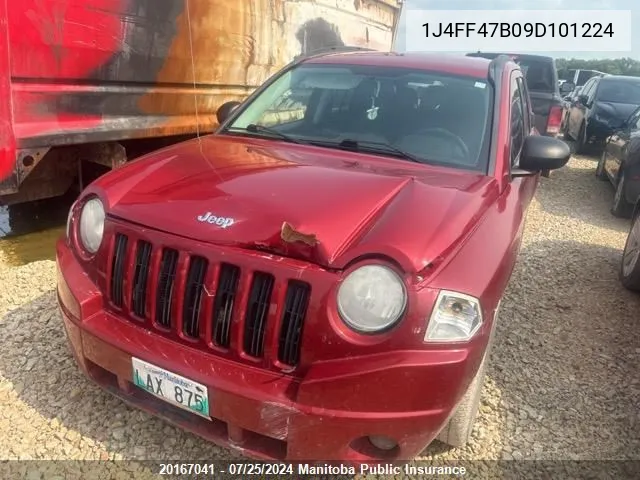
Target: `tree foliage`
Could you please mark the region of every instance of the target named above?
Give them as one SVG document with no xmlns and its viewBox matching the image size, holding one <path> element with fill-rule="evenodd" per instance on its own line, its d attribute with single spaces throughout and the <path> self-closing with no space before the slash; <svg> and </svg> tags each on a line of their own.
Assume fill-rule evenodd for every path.
<svg viewBox="0 0 640 480">
<path fill-rule="evenodd" d="M 568 59 L 564 58 L 556 60 L 556 64 L 560 78 L 564 78 L 567 70 L 574 69 L 580 69 L 595 70 L 614 75 L 619 75 L 640 76 L 640 61 L 627 57 L 626 58 L 606 59 L 592 59 L 588 60 L 582 59 Z"/>
</svg>

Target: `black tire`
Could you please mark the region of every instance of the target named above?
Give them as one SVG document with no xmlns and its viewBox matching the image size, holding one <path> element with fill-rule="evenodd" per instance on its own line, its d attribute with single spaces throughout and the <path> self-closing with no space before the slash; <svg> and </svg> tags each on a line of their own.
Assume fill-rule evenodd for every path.
<svg viewBox="0 0 640 480">
<path fill-rule="evenodd" d="M 476 374 L 462 398 L 456 407 L 455 411 L 437 437 L 437 440 L 451 447 L 462 447 L 469 441 L 478 412 L 486 374 L 486 370 L 494 340 L 498 311 L 496 311 L 491 333 L 483 358 Z"/>
<path fill-rule="evenodd" d="M 595 173 L 596 178 L 597 178 L 604 181 L 608 181 L 608 177 L 606 172 L 604 169 L 606 151 L 603 151 L 601 155 L 596 168 Z"/>
<path fill-rule="evenodd" d="M 640 255 L 640 215 L 635 215 L 624 248 L 620 265 L 619 278 L 623 286 L 629 290 L 638 292 L 640 289 L 640 263 L 639 259 Z"/>
<path fill-rule="evenodd" d="M 624 171 L 622 171 L 617 182 L 613 202 L 611 209 L 611 213 L 615 216 L 621 218 L 627 218 L 631 215 L 631 211 L 632 205 L 629 204 L 626 199 L 624 193 L 626 185 L 626 179 Z"/>
<path fill-rule="evenodd" d="M 576 140 L 576 154 L 584 154 L 587 149 L 587 142 L 586 125 L 583 121 L 578 134 L 578 138 Z"/>
</svg>

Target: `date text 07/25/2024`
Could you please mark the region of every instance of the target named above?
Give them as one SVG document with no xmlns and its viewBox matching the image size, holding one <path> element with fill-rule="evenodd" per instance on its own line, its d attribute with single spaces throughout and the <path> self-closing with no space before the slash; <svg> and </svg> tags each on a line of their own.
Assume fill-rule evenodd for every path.
<svg viewBox="0 0 640 480">
<path fill-rule="evenodd" d="M 434 38 L 447 37 L 454 38 L 479 36 L 485 38 L 541 38 L 545 37 L 558 38 L 612 38 L 614 34 L 613 23 L 604 24 L 596 22 L 592 23 L 547 23 L 537 22 L 533 23 L 505 22 L 478 23 L 472 22 L 450 22 L 446 23 L 438 22 L 432 22 L 422 24 L 426 38 Z"/>
</svg>

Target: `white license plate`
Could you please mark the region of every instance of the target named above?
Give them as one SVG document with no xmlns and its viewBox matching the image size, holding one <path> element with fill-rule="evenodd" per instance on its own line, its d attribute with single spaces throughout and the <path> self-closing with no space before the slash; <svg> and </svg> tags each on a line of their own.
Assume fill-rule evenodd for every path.
<svg viewBox="0 0 640 480">
<path fill-rule="evenodd" d="M 181 376 L 136 358 L 132 357 L 133 383 L 140 388 L 169 403 L 181 408 L 209 419 L 209 411 L 208 392 L 206 386 L 200 384 Z"/>
</svg>

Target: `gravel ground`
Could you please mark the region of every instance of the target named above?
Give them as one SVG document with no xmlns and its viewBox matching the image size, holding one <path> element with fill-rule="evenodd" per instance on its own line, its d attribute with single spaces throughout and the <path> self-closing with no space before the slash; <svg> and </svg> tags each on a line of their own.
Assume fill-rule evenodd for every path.
<svg viewBox="0 0 640 480">
<path fill-rule="evenodd" d="M 618 282 L 617 269 L 629 222 L 612 217 L 608 210 L 613 195 L 612 186 L 594 179 L 595 160 L 579 156 L 549 179 L 543 179 L 528 214 L 523 248 L 505 300 L 473 440 L 466 448 L 449 450 L 436 443 L 423 452 L 423 458 L 445 463 L 457 460 L 541 459 L 546 460 L 640 460 L 640 329 L 638 323 L 640 297 L 625 291 Z M 196 459 L 231 459 L 240 457 L 131 408 L 89 383 L 79 372 L 70 355 L 55 302 L 55 264 L 51 261 L 34 262 L 22 267 L 3 267 L 0 262 L 0 459 L 128 459 L 134 462 L 102 464 L 99 477 L 95 465 L 79 464 L 86 478 L 135 478 L 143 478 L 141 460 Z M 24 473 L 24 463 L 12 463 L 13 474 Z M 527 462 L 508 462 L 518 469 Z M 32 471 L 27 478 L 41 478 Z"/>
</svg>

